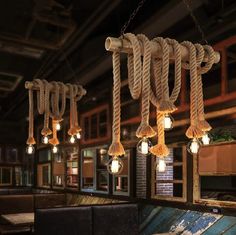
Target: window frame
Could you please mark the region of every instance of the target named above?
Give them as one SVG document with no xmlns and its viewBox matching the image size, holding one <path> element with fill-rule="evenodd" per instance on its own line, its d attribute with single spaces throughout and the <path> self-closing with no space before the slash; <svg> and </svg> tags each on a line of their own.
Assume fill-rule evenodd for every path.
<svg viewBox="0 0 236 235">
<path fill-rule="evenodd" d="M 174 145 L 175 144 L 171 145 L 170 144 L 169 148 L 182 148 L 182 162 L 181 164 L 176 162 L 175 164 L 173 161 L 173 166 L 178 166 L 182 165 L 182 173 L 183 175 L 182 180 L 167 180 L 171 183 L 180 183 L 181 181 L 182 185 L 183 189 L 182 188 L 183 195 L 182 197 L 178 197 L 165 195 L 159 195 L 155 194 L 155 187 L 156 181 L 155 177 L 156 171 L 156 157 L 154 156 L 152 156 L 151 161 L 151 198 L 154 199 L 169 201 L 186 202 L 187 202 L 187 153 L 186 146 L 182 146 Z"/>
</svg>

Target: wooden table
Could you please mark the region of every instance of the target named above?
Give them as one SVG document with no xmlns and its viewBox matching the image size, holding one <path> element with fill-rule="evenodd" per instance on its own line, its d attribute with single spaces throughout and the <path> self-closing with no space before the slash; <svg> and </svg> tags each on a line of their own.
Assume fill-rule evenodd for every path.
<svg viewBox="0 0 236 235">
<path fill-rule="evenodd" d="M 3 218 L 10 223 L 15 226 L 32 226 L 34 223 L 34 213 L 19 213 L 15 214 L 9 214 L 1 215 L 2 217 Z"/>
</svg>

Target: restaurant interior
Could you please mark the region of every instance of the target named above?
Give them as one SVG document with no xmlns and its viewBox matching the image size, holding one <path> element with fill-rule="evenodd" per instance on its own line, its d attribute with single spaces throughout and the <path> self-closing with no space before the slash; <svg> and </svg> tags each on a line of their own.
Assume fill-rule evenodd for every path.
<svg viewBox="0 0 236 235">
<path fill-rule="evenodd" d="M 178 235 L 236 235 L 236 145 L 236 2 L 232 0 L 112 0 L 93 0 L 87 1 L 65 0 L 9 0 L 0 2 L 0 234 L 39 235 L 149 235 L 167 234 Z"/>
</svg>

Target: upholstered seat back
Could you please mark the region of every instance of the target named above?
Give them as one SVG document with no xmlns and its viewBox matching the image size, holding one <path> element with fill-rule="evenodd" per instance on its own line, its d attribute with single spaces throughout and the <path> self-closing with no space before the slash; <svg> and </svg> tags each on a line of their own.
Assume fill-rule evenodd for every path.
<svg viewBox="0 0 236 235">
<path fill-rule="evenodd" d="M 137 205 L 131 204 L 121 204 L 117 205 L 113 205 L 95 206 L 93 208 L 93 227 L 94 235 L 138 235 L 138 209 Z"/>
<path fill-rule="evenodd" d="M 33 212 L 34 210 L 34 204 L 33 195 L 1 195 L 0 198 L 0 215 L 2 214 L 21 213 Z"/>
<path fill-rule="evenodd" d="M 92 211 L 91 207 L 70 207 L 66 208 L 41 209 L 36 210 L 35 219 L 35 235 L 92 235 Z"/>
</svg>

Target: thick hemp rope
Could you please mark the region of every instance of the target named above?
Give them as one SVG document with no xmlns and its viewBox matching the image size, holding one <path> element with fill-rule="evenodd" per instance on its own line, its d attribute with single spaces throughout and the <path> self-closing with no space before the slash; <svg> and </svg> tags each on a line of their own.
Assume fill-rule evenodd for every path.
<svg viewBox="0 0 236 235">
<path fill-rule="evenodd" d="M 198 84 L 197 63 L 196 47 L 190 42 L 189 41 L 185 41 L 180 44 L 190 49 L 189 50 L 190 55 L 189 58 L 189 65 L 186 63 L 182 63 L 182 66 L 186 69 L 190 69 L 190 125 L 186 132 L 186 136 L 189 138 L 198 138 L 202 137 L 204 133 L 198 126 Z"/>
<path fill-rule="evenodd" d="M 121 112 L 120 103 L 120 91 L 121 87 L 120 74 L 120 53 L 118 52 L 113 52 L 112 56 L 113 68 L 113 124 L 112 128 L 113 132 L 112 139 L 112 143 L 109 148 L 108 153 L 109 155 L 114 156 L 120 156 L 125 154 L 125 152 L 123 146 L 120 141 L 120 116 Z"/>
<path fill-rule="evenodd" d="M 152 66 L 154 83 L 152 88 L 151 91 L 151 101 L 156 107 L 156 115 L 158 135 L 158 143 L 152 147 L 150 148 L 150 152 L 154 155 L 158 157 L 164 157 L 168 155 L 169 155 L 169 150 L 165 143 L 164 119 L 165 114 L 164 113 L 159 111 L 160 106 L 159 105 L 163 96 L 163 91 L 162 93 L 163 85 L 163 76 L 166 76 L 166 72 L 167 71 L 163 70 L 162 65 L 164 65 L 165 60 L 167 60 L 167 48 L 163 46 L 165 45 L 162 42 L 160 45 L 162 50 L 163 58 L 161 59 L 152 58 Z M 157 44 L 158 42 L 163 40 L 157 39 L 159 40 L 154 40 Z M 164 55 L 166 56 L 164 59 Z M 168 52 L 169 54 L 169 49 Z"/>
<path fill-rule="evenodd" d="M 159 106 L 159 112 L 164 113 L 171 113 L 175 111 L 176 109 L 175 105 L 173 103 L 170 99 L 169 94 L 169 87 L 168 83 L 169 69 L 169 47 L 165 39 L 164 39 L 160 37 L 156 37 L 158 38 L 154 38 L 153 41 L 159 44 L 162 49 L 163 56 L 162 59 L 162 66 L 161 71 L 162 69 L 161 84 L 162 87 L 161 92 L 161 98 Z"/>
<path fill-rule="evenodd" d="M 56 130 L 57 121 L 52 119 L 52 126 L 53 132 L 53 136 L 50 140 L 49 138 L 49 143 L 54 146 L 58 145 L 59 143 L 59 141 L 57 135 L 57 128 Z"/>
<path fill-rule="evenodd" d="M 204 132 L 209 131 L 212 129 L 209 123 L 205 120 L 204 105 L 204 96 L 203 92 L 202 75 L 203 74 L 209 71 L 214 63 L 215 57 L 214 51 L 212 47 L 207 45 L 202 46 L 200 45 L 203 49 L 203 55 L 204 53 L 204 48 L 205 50 L 208 55 L 208 60 L 203 67 L 199 66 L 198 71 L 198 85 L 199 83 L 198 90 L 198 125 L 200 129 Z"/>
<path fill-rule="evenodd" d="M 30 145 L 34 145 L 36 142 L 34 138 L 34 115 L 33 110 L 34 112 L 33 96 L 33 92 L 32 87 L 31 90 L 30 88 L 28 92 L 29 98 L 29 124 L 28 135 L 27 144 Z"/>
<path fill-rule="evenodd" d="M 66 106 L 66 84 L 65 86 L 62 82 L 58 82 L 59 88 L 60 86 L 61 94 L 61 108 L 59 108 L 59 120 L 62 120 L 62 116 L 64 115 Z"/>
<path fill-rule="evenodd" d="M 142 86 L 142 72 L 141 55 L 141 51 L 140 44 L 138 40 L 134 34 L 128 33 L 124 35 L 125 38 L 129 40 L 132 46 L 133 52 L 132 54 L 128 54 L 127 62 L 128 72 L 128 80 L 129 88 L 131 95 L 133 99 L 137 99 L 140 97 Z"/>
<path fill-rule="evenodd" d="M 68 131 L 68 135 L 73 136 L 77 134 L 76 132 L 75 125 L 74 127 L 75 123 L 74 107 L 74 97 L 75 99 L 74 89 L 73 85 L 69 84 L 67 84 L 69 88 L 70 98 L 70 127 Z"/>
<path fill-rule="evenodd" d="M 51 84 L 49 83 L 45 80 L 43 80 L 45 89 L 45 95 L 44 104 L 45 102 L 44 107 L 45 107 L 44 118 L 44 126 L 41 132 L 42 135 L 45 136 L 51 135 L 52 133 L 51 129 L 49 128 L 49 124 L 50 108 L 50 94 Z"/>
<path fill-rule="evenodd" d="M 75 93 L 74 100 L 74 127 L 77 135 L 81 130 L 81 128 L 78 124 L 78 116 L 77 101 L 77 97 L 79 90 L 78 86 L 76 85 L 73 86 L 74 90 L 74 95 Z"/>
<path fill-rule="evenodd" d="M 39 86 L 39 90 L 37 92 L 37 106 L 38 112 L 39 114 L 43 114 L 45 110 L 45 101 L 44 103 L 45 95 L 45 89 L 43 81 L 39 79 L 34 79 L 33 82 L 37 84 Z"/>
<path fill-rule="evenodd" d="M 141 122 L 136 132 L 136 136 L 139 138 L 150 138 L 156 135 L 156 133 L 153 129 L 149 124 L 149 119 L 150 105 L 149 101 L 150 87 L 150 73 L 151 55 L 151 51 L 150 42 L 146 36 L 142 34 L 140 34 L 136 36 L 141 42 L 143 45 L 144 51 L 143 60 L 142 81 L 142 97 L 141 118 Z"/>
<path fill-rule="evenodd" d="M 49 108 L 50 113 L 50 117 L 55 120 L 58 121 L 60 121 L 59 116 L 59 97 L 60 87 L 58 83 L 54 81 L 52 82 L 51 83 L 52 87 L 54 87 L 55 91 L 55 92 L 51 94 L 51 105 L 52 109 Z"/>
</svg>

